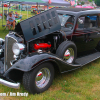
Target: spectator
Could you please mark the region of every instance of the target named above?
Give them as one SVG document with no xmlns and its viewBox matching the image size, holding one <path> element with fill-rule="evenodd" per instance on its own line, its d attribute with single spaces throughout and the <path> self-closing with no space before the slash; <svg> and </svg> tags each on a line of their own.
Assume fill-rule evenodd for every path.
<svg viewBox="0 0 100 100">
<path fill-rule="evenodd" d="M 13 25 L 13 31 L 15 27 L 15 18 L 10 11 L 7 17 L 7 25 L 10 31 L 10 26 Z"/>
<path fill-rule="evenodd" d="M 18 18 L 19 16 L 17 12 L 15 12 L 15 18 Z"/>
</svg>

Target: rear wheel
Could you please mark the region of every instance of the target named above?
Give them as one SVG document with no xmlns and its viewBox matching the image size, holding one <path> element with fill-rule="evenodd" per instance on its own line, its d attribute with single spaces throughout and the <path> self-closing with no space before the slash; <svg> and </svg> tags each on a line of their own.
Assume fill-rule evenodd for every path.
<svg viewBox="0 0 100 100">
<path fill-rule="evenodd" d="M 23 78 L 23 82 L 25 89 L 29 91 L 29 92 L 34 94 L 35 93 L 40 93 L 48 89 L 52 83 L 54 76 L 54 69 L 52 64 L 50 63 L 44 63 L 40 65 L 33 70 L 34 71 L 24 73 Z"/>
<path fill-rule="evenodd" d="M 57 55 L 61 58 L 68 63 L 74 63 L 75 59 L 76 59 L 77 51 L 76 46 L 73 42 L 69 41 L 65 41 L 61 43 L 58 48 L 56 52 Z"/>
</svg>

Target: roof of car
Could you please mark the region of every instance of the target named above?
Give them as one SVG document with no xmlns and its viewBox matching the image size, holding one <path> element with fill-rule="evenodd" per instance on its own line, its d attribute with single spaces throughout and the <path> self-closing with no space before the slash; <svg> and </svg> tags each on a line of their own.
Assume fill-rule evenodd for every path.
<svg viewBox="0 0 100 100">
<path fill-rule="evenodd" d="M 63 14 L 68 14 L 76 16 L 78 15 L 81 16 L 79 15 L 92 14 L 100 14 L 100 10 L 93 9 L 85 8 L 56 8 L 57 12 Z"/>
<path fill-rule="evenodd" d="M 80 11 L 91 10 L 90 8 L 56 8 L 56 10 L 63 10 L 68 11 L 79 12 Z"/>
</svg>

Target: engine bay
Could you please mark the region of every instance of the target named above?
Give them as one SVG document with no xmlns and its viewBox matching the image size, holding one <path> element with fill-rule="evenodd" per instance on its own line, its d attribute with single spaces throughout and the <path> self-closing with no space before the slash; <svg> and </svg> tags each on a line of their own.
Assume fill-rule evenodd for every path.
<svg viewBox="0 0 100 100">
<path fill-rule="evenodd" d="M 59 33 L 54 33 L 49 35 L 48 35 L 38 39 L 30 42 L 29 45 L 29 52 L 31 53 L 32 52 L 36 52 L 38 50 L 42 50 L 44 52 L 48 52 L 55 53 L 57 48 L 58 48 L 59 44 L 61 43 L 63 39 L 61 34 Z"/>
</svg>

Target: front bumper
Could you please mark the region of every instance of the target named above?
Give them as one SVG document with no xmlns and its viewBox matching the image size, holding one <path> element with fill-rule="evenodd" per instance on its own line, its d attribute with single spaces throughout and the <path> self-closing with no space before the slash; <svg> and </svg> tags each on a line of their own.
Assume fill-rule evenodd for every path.
<svg viewBox="0 0 100 100">
<path fill-rule="evenodd" d="M 20 89 L 20 83 L 16 83 L 10 82 L 0 78 L 0 83 L 11 88 Z"/>
<path fill-rule="evenodd" d="M 6 76 L 4 76 L 3 72 L 4 74 L 4 66 L 1 60 L 0 62 L 0 84 L 2 84 L 11 88 L 19 89 L 20 87 L 20 83 L 16 83 L 12 80 L 7 79 Z"/>
</svg>

